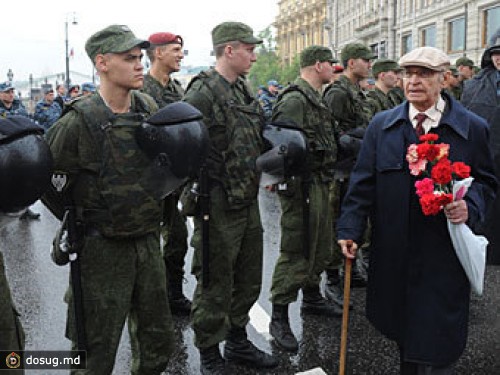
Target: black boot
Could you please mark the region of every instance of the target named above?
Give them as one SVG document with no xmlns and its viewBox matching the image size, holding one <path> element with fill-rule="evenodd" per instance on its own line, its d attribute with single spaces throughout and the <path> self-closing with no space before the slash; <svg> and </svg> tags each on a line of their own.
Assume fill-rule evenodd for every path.
<svg viewBox="0 0 500 375">
<path fill-rule="evenodd" d="M 169 283 L 168 297 L 169 301 L 170 308 L 173 315 L 182 316 L 189 316 L 191 311 L 191 301 L 184 296 L 182 289 L 182 281 L 174 283 Z"/>
<path fill-rule="evenodd" d="M 224 349 L 224 356 L 227 361 L 236 362 L 255 368 L 272 368 L 278 366 L 278 361 L 273 356 L 258 349 L 248 340 L 245 328 L 235 327 L 234 326 L 229 329 Z"/>
<path fill-rule="evenodd" d="M 303 299 L 301 309 L 302 313 L 334 317 L 342 316 L 342 308 L 336 304 L 330 303 L 323 297 L 319 291 L 319 287 L 308 289 L 303 289 Z"/>
<path fill-rule="evenodd" d="M 361 259 L 357 258 L 352 262 L 351 283 L 351 288 L 362 288 L 367 286 L 368 280 L 366 265 Z M 344 270 L 342 268 L 340 274 L 343 279 L 344 274 Z"/>
<path fill-rule="evenodd" d="M 273 304 L 272 309 L 272 316 L 269 328 L 271 334 L 279 346 L 288 351 L 295 352 L 298 350 L 298 343 L 290 327 L 289 322 L 288 309 L 288 305 L 279 305 Z"/>
<path fill-rule="evenodd" d="M 327 270 L 327 282 L 325 286 L 325 296 L 328 300 L 333 302 L 343 308 L 344 296 L 344 284 L 339 275 L 339 270 Z M 353 309 L 352 302 L 350 299 L 349 304 L 349 309 Z"/>
<path fill-rule="evenodd" d="M 202 375 L 226 375 L 225 366 L 225 362 L 220 353 L 218 343 L 217 345 L 203 349 L 199 349 L 200 353 L 200 362 L 201 360 L 200 370 Z"/>
</svg>

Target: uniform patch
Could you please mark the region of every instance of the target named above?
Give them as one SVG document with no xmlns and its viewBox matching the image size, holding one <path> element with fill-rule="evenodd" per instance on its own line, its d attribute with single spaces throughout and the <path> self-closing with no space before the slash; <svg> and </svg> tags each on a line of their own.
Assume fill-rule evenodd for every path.
<svg viewBox="0 0 500 375">
<path fill-rule="evenodd" d="M 63 191 L 66 186 L 68 181 L 68 177 L 66 173 L 62 172 L 56 172 L 52 175 L 51 182 L 53 186 L 56 190 L 59 193 Z"/>
</svg>

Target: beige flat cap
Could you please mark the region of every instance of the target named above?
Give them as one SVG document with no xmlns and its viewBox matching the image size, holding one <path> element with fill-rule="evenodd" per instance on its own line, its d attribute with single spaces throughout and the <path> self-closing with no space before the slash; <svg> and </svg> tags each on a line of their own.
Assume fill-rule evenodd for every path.
<svg viewBox="0 0 500 375">
<path fill-rule="evenodd" d="M 450 64 L 450 60 L 448 56 L 441 50 L 433 47 L 425 46 L 423 47 L 416 48 L 401 57 L 398 64 L 402 67 L 415 66 L 424 67 L 432 70 L 439 71 L 445 71 Z"/>
</svg>

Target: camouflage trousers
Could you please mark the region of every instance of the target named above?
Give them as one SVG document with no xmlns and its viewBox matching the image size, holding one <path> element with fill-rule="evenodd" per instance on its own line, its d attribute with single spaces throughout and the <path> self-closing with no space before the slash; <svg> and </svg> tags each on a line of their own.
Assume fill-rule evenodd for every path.
<svg viewBox="0 0 500 375">
<path fill-rule="evenodd" d="M 302 189 L 295 189 L 293 196 L 286 196 L 280 193 L 280 200 L 282 212 L 281 223 L 281 241 L 280 254 L 275 267 L 272 281 L 270 301 L 274 304 L 284 305 L 296 301 L 299 288 L 317 288 L 320 282 L 320 276 L 331 257 L 332 229 L 332 217 L 331 208 L 329 204 L 329 184 L 312 182 L 309 188 L 309 260 L 305 257 L 303 247 L 304 228 L 303 223 Z"/>
<path fill-rule="evenodd" d="M 6 278 L 3 257 L 2 253 L 0 251 L 0 333 L 0 350 L 5 351 L 18 351 L 24 349 L 24 332 L 19 319 L 19 315 L 15 309 L 13 303 L 11 296 L 9 285 Z M 23 374 L 25 371 L 19 370 L 2 371 L 2 374 Z M 1 359 L 5 362 L 5 357 Z"/>
<path fill-rule="evenodd" d="M 172 320 L 167 300 L 167 292 L 165 278 L 165 266 L 161 254 L 158 231 L 141 237 L 130 239 L 117 239 L 98 237 L 86 237 L 80 258 L 81 264 L 81 278 L 87 349 L 87 370 L 73 371 L 72 374 L 112 374 L 116 353 L 125 322 L 127 318 L 132 350 L 132 374 L 159 374 L 166 369 L 170 355 L 173 351 L 174 339 Z M 76 332 L 74 320 L 71 285 L 65 297 L 68 307 L 68 316 L 66 334 L 76 348 Z"/>
<path fill-rule="evenodd" d="M 179 211 L 177 207 L 178 195 L 171 195 L 165 199 L 165 209 L 166 213 L 165 222 L 162 228 L 162 235 L 164 240 L 163 255 L 165 261 L 167 278 L 171 284 L 178 284 L 182 283 L 184 276 L 185 257 L 188 249 L 188 242 L 187 244 L 188 233 L 186 225 L 186 219 Z"/>
<path fill-rule="evenodd" d="M 334 180 L 330 187 L 330 199 L 329 199 L 332 211 L 332 251 L 331 258 L 326 268 L 329 271 L 337 271 L 344 266 L 344 256 L 337 242 L 335 227 L 336 227 L 336 223 L 340 215 L 342 200 L 347 191 L 349 183 L 349 179 L 347 178 L 341 181 L 337 180 Z M 371 232 L 370 224 L 368 221 L 363 240 L 362 249 L 365 250 L 370 246 Z"/>
<path fill-rule="evenodd" d="M 192 323 L 195 334 L 195 345 L 199 348 L 205 348 L 215 345 L 224 340 L 230 326 L 245 327 L 249 321 L 249 311 L 260 294 L 262 278 L 263 236 L 257 199 L 248 207 L 235 210 L 228 210 L 225 195 L 221 187 L 214 187 L 210 194 L 210 221 L 209 228 L 210 246 L 209 269 L 210 280 L 207 288 L 202 287 L 202 259 L 201 222 L 198 216 L 194 221 L 195 227 L 191 245 L 195 248 L 192 271 L 198 282 L 194 295 L 192 309 Z"/>
</svg>

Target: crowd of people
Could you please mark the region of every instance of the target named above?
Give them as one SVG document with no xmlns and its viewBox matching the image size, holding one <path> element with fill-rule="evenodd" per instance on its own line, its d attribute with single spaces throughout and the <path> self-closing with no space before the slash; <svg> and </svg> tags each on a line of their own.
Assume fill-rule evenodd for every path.
<svg viewBox="0 0 500 375">
<path fill-rule="evenodd" d="M 59 220 L 66 221 L 65 208 L 74 206 L 81 239 L 74 244 L 80 266 L 79 296 L 72 285 L 65 298 L 68 305 L 67 335 L 74 347 L 87 350 L 87 371 L 71 373 L 111 374 L 125 321 L 130 329 L 133 374 L 160 374 L 167 366 L 174 343 L 172 320 L 178 315 L 190 316 L 202 374 L 227 374 L 226 361 L 271 371 L 279 365 L 277 357 L 258 348 L 246 336 L 250 310 L 261 292 L 263 259 L 263 231 L 257 198 L 261 173 L 275 174 L 276 180 L 264 187 L 278 196 L 281 207 L 281 250 L 272 276 L 270 333 L 279 348 L 294 353 L 300 345 L 290 326 L 288 308 L 302 293 L 301 312 L 335 318 L 341 317 L 344 303 L 343 270 L 345 259 L 354 259 L 353 284 L 367 287 L 367 316 L 371 323 L 400 348 L 401 374 L 450 374 L 466 343 L 470 286 L 453 248 L 446 223 L 466 224 L 477 233 L 486 233 L 496 251 L 500 208 L 497 200 L 500 145 L 500 29 L 484 52 L 479 73 L 474 75 L 474 62 L 464 56 L 452 64 L 445 52 L 433 47 L 418 47 L 396 60 L 375 57 L 369 47 L 359 42 L 343 46 L 339 62 L 328 47 L 313 45 L 300 52 L 300 71 L 296 80 L 284 86 L 271 79 L 256 97 L 244 80 L 257 58 L 255 46 L 263 42 L 246 23 L 224 21 L 211 30 L 216 66 L 195 76 L 185 90 L 173 76 L 184 58 L 182 36 L 169 32 L 153 32 L 146 41 L 136 37 L 126 25 L 112 25 L 93 34 L 84 45 L 100 79 L 99 89 L 90 83 L 69 87 L 44 88 L 44 98 L 37 104 L 33 118 L 43 129 L 54 160 L 54 178 L 42 201 Z M 423 134 L 432 134 L 450 146 L 449 159 L 469 165 L 474 180 L 466 196 L 448 204 L 435 216 L 423 215 L 406 158 L 407 148 Z M 148 183 L 160 165 L 177 170 L 171 161 L 151 167 L 150 152 L 136 138 L 148 120 L 154 126 L 165 126 L 202 119 L 210 141 L 200 170 L 166 197 L 158 197 L 159 184 Z M 192 273 L 196 276 L 197 285 L 192 302 L 183 293 L 184 261 L 188 247 L 186 216 L 194 216 Z M 28 116 L 10 82 L 0 83 L 0 117 Z M 280 145 L 291 152 L 272 152 L 265 132 L 277 129 Z M 21 347 L 19 336 L 4 342 L 0 334 L 0 350 Z M 144 75 L 142 62 L 143 49 L 151 62 L 151 69 Z M 328 278 L 323 293 L 319 282 L 324 271 Z M 180 102 L 188 103 L 190 110 L 170 106 Z M 290 139 L 303 140 L 292 145 L 300 150 L 293 154 Z M 154 149 L 158 137 L 147 138 Z"/>
</svg>

